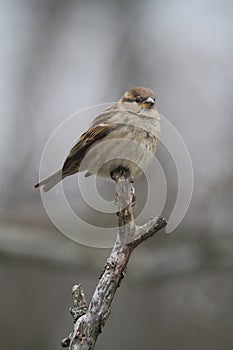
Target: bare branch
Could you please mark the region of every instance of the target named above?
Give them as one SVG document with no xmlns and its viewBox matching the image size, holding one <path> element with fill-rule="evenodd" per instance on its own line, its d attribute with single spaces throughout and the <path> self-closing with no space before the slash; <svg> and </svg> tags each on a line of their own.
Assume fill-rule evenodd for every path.
<svg viewBox="0 0 233 350">
<path fill-rule="evenodd" d="M 116 205 L 118 209 L 117 215 L 119 228 L 116 241 L 109 257 L 106 262 L 103 273 L 101 275 L 97 286 L 93 295 L 86 313 L 82 315 L 75 320 L 74 329 L 70 335 L 61 342 L 63 346 L 69 346 L 69 350 L 93 350 L 99 334 L 101 333 L 106 321 L 110 314 L 112 301 L 116 291 L 119 286 L 121 281 L 124 276 L 128 261 L 133 250 L 142 242 L 152 236 L 161 229 L 166 226 L 166 221 L 160 217 L 154 217 L 149 222 L 142 226 L 136 226 L 133 215 L 133 208 L 135 200 L 134 189 L 126 174 L 113 174 L 116 181 Z M 80 288 L 76 287 L 79 292 L 80 299 L 76 300 L 76 312 L 73 313 L 77 316 L 79 314 L 78 307 L 83 304 L 83 300 L 84 293 L 80 293 Z"/>
</svg>

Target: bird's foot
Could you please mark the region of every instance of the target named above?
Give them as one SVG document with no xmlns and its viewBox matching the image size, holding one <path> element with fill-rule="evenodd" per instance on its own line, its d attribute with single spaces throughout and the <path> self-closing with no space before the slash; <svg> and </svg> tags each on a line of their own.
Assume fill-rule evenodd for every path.
<svg viewBox="0 0 233 350">
<path fill-rule="evenodd" d="M 125 179 L 130 179 L 130 171 L 129 169 L 122 166 L 119 166 L 119 167 L 115 169 L 110 172 L 110 176 L 113 180 L 117 181 L 122 178 Z"/>
</svg>

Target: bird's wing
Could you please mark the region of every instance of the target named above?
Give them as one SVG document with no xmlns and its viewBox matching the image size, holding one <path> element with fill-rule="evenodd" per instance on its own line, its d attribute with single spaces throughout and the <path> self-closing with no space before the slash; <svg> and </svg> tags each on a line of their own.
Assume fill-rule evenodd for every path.
<svg viewBox="0 0 233 350">
<path fill-rule="evenodd" d="M 67 158 L 64 163 L 62 170 L 63 175 L 70 175 L 73 173 L 77 172 L 78 169 L 83 158 L 89 149 L 90 145 L 91 146 L 97 141 L 105 137 L 113 130 L 117 127 L 117 125 L 107 124 L 100 124 L 98 125 L 90 127 L 84 134 L 83 133 L 77 142 L 70 151 L 70 152 Z"/>
</svg>

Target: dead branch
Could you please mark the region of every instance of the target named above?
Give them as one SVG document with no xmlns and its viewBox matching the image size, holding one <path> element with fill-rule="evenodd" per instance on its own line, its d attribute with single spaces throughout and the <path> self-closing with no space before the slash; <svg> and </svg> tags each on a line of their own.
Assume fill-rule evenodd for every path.
<svg viewBox="0 0 233 350">
<path fill-rule="evenodd" d="M 116 291 L 119 286 L 121 281 L 124 276 L 128 261 L 133 250 L 142 242 L 152 236 L 161 229 L 166 226 L 166 221 L 161 217 L 155 217 L 142 226 L 137 226 L 134 221 L 133 210 L 135 199 L 133 186 L 129 179 L 121 174 L 114 174 L 114 178 L 116 182 L 116 198 L 115 202 L 118 209 L 117 215 L 119 228 L 115 244 L 107 261 L 89 305 L 87 309 L 84 293 L 81 285 L 74 286 L 72 291 L 73 295 L 73 301 L 74 307 L 70 310 L 74 319 L 74 328 L 71 334 L 66 338 L 62 340 L 62 346 L 67 347 L 69 346 L 69 350 L 93 350 L 99 334 L 101 333 L 106 321 L 110 314 L 112 301 Z"/>
</svg>

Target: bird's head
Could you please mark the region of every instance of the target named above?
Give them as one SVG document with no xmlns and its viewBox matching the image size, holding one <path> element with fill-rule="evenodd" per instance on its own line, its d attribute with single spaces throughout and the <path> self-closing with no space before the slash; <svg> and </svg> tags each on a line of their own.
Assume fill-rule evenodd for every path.
<svg viewBox="0 0 233 350">
<path fill-rule="evenodd" d="M 140 106 L 145 109 L 153 109 L 155 105 L 155 102 L 156 98 L 154 92 L 148 88 L 144 87 L 135 87 L 125 92 L 119 101 L 120 102 L 125 103 L 131 103 L 135 105 L 136 104 Z"/>
</svg>

